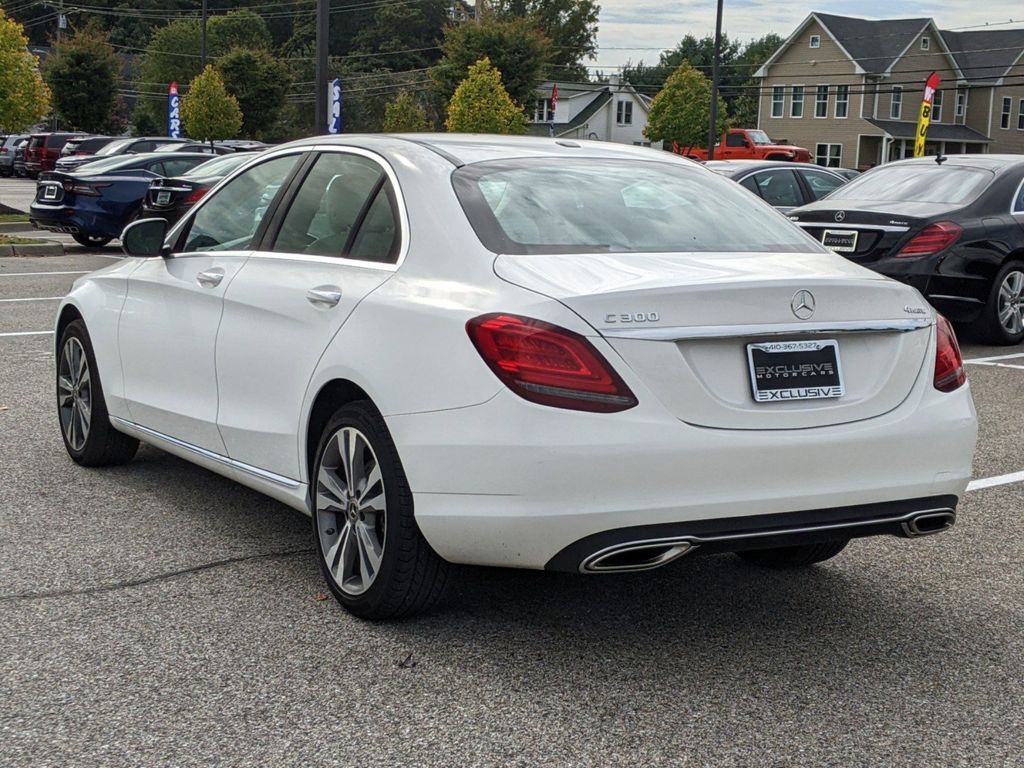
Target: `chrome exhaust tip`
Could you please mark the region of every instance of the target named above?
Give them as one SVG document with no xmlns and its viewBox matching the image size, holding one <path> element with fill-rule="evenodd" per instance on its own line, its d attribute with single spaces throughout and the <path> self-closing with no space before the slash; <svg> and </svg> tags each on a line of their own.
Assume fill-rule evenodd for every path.
<svg viewBox="0 0 1024 768">
<path fill-rule="evenodd" d="M 955 524 L 956 516 L 952 510 L 940 510 L 922 513 L 902 523 L 903 532 L 908 537 L 919 537 L 939 533 L 949 529 Z"/>
<path fill-rule="evenodd" d="M 579 571 L 587 573 L 633 572 L 649 570 L 663 566 L 685 555 L 697 547 L 697 543 L 687 540 L 670 540 L 627 543 L 607 548 L 596 553 L 584 560 Z"/>
</svg>

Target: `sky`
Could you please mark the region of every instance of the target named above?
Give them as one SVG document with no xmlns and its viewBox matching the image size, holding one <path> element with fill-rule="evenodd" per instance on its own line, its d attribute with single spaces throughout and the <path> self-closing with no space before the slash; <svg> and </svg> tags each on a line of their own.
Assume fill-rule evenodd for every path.
<svg viewBox="0 0 1024 768">
<path fill-rule="evenodd" d="M 961 0 L 934 0 L 929 3 L 910 0 L 820 0 L 810 5 L 800 6 L 774 0 L 724 0 L 723 32 L 743 42 L 773 31 L 786 38 L 811 11 L 870 18 L 900 18 L 933 17 L 941 29 L 955 29 L 973 25 L 996 24 L 998 29 L 1024 28 L 1024 4 L 1019 0 L 988 0 L 984 3 Z M 687 32 L 699 38 L 715 32 L 716 0 L 598 0 L 601 6 L 598 39 L 599 50 L 596 60 L 589 63 L 609 73 L 629 60 L 655 63 L 661 50 L 673 47 Z M 1018 20 L 1016 24 L 1005 24 L 1010 19 Z"/>
</svg>

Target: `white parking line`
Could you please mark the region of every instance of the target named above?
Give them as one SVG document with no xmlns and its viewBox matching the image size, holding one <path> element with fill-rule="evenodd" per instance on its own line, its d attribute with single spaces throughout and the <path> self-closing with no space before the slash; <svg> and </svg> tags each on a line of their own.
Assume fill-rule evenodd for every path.
<svg viewBox="0 0 1024 768">
<path fill-rule="evenodd" d="M 32 298 L 16 298 L 0 299 L 0 303 L 24 302 L 43 301 L 60 301 L 65 297 L 34 297 Z"/>
<path fill-rule="evenodd" d="M 991 362 L 1024 357 L 1024 353 L 1014 353 L 1006 355 L 994 356 L 963 360 L 966 363 L 971 363 L 982 364 Z"/>
<path fill-rule="evenodd" d="M 0 277 L 25 276 L 67 275 L 87 274 L 91 271 L 54 271 L 52 272 L 0 272 Z"/>
<path fill-rule="evenodd" d="M 987 367 L 995 367 L 1013 369 L 1024 370 L 1024 365 L 1017 365 L 995 362 L 965 361 L 965 364 L 969 364 Z"/>
<path fill-rule="evenodd" d="M 1024 471 L 970 481 L 967 487 L 968 492 L 974 491 L 986 488 L 1024 481 Z"/>
<path fill-rule="evenodd" d="M 52 331 L 40 331 L 18 332 L 10 332 L 0 333 L 0 337 L 13 337 L 26 336 L 47 335 L 51 335 L 55 332 L 51 330 Z"/>
</svg>

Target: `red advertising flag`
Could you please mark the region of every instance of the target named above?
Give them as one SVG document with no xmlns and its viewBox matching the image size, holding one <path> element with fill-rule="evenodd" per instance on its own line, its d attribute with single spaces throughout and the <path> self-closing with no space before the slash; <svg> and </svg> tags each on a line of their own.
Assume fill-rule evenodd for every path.
<svg viewBox="0 0 1024 768">
<path fill-rule="evenodd" d="M 914 157 L 924 157 L 927 132 L 930 123 L 935 93 L 942 80 L 936 72 L 932 72 L 926 81 L 915 138 Z"/>
<path fill-rule="evenodd" d="M 550 101 L 551 120 L 554 121 L 554 118 L 557 107 L 558 95 L 558 88 L 557 83 L 553 85 L 552 93 Z"/>
</svg>

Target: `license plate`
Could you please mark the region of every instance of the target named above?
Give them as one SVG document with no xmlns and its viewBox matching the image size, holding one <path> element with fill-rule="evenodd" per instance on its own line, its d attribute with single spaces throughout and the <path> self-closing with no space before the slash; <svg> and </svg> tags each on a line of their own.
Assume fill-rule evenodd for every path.
<svg viewBox="0 0 1024 768">
<path fill-rule="evenodd" d="M 58 195 L 59 189 L 56 185 L 46 185 L 43 190 L 43 200 L 53 200 L 57 199 Z"/>
<path fill-rule="evenodd" d="M 747 344 L 747 351 L 753 395 L 756 402 L 779 402 L 842 397 L 845 392 L 840 364 L 837 340 L 815 340 L 811 341 L 784 341 Z"/>
<path fill-rule="evenodd" d="M 156 200 L 156 205 L 167 205 L 170 200 L 170 192 L 166 191 L 161 191 L 157 193 Z"/>
<path fill-rule="evenodd" d="M 822 242 L 825 247 L 839 253 L 850 253 L 855 252 L 858 236 L 858 232 L 854 230 L 824 230 L 822 237 Z"/>
</svg>

